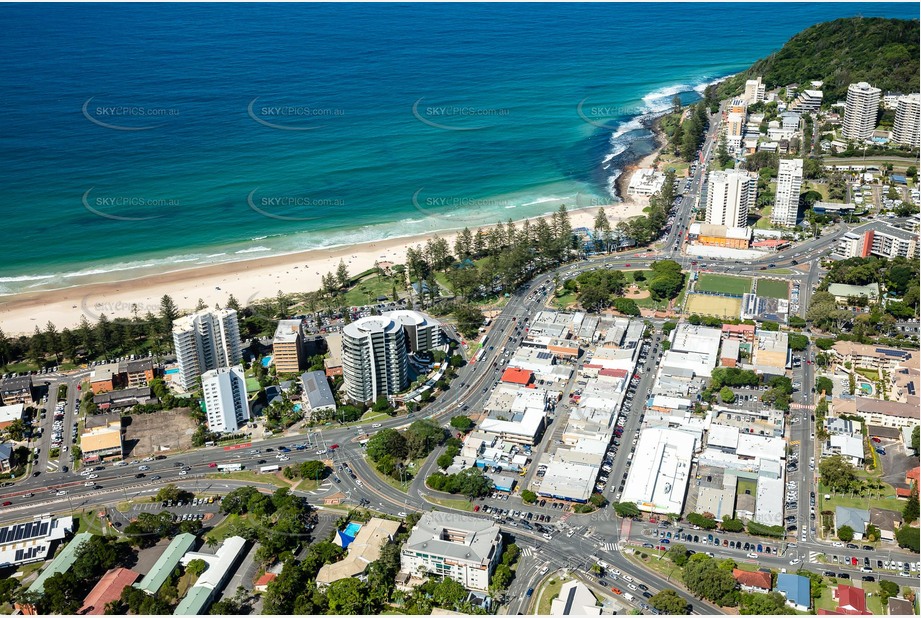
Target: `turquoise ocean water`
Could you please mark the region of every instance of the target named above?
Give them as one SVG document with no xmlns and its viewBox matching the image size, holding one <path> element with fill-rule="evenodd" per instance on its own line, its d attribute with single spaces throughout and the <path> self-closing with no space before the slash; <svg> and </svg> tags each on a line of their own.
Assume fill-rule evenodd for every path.
<svg viewBox="0 0 921 618">
<path fill-rule="evenodd" d="M 297 5 L 192 4 L 2 5 L 0 11 L 6 32 L 0 43 L 4 121 L 0 137 L 0 170 L 5 228 L 0 264 L 0 295 L 321 247 L 338 246 L 543 214 L 564 203 L 573 208 L 609 202 L 619 169 L 652 149 L 650 135 L 640 120 L 668 107 L 675 93 L 692 102 L 707 83 L 741 70 L 781 46 L 791 35 L 817 22 L 852 15 L 918 18 L 916 4 L 719 4 Z"/>
</svg>

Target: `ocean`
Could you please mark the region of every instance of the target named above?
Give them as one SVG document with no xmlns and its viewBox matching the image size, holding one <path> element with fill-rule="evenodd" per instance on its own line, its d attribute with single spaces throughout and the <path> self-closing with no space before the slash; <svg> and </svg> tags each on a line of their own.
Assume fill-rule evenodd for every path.
<svg viewBox="0 0 921 618">
<path fill-rule="evenodd" d="M 707 83 L 743 70 L 813 23 L 854 15 L 918 18 L 916 4 L 798 3 L 758 4 L 627 4 L 8 4 L 0 6 L 5 32 L 0 44 L 4 120 L 0 138 L 0 180 L 6 224 L 0 263 L 0 296 L 288 252 L 412 235 L 540 215 L 565 204 L 572 209 L 611 202 L 616 175 L 654 146 L 642 119 L 668 108 L 676 94 L 686 103 L 696 100 Z"/>
</svg>

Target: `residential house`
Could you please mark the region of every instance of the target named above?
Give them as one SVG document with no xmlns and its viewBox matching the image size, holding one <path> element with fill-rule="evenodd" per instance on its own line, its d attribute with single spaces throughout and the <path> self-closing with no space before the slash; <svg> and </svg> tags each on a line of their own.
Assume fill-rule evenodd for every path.
<svg viewBox="0 0 921 618">
<path fill-rule="evenodd" d="M 777 575 L 777 580 L 774 591 L 781 593 L 785 597 L 787 605 L 799 611 L 808 612 L 811 606 L 810 581 L 808 578 L 798 575 L 787 573 L 781 573 Z"/>
<path fill-rule="evenodd" d="M 761 570 L 755 571 L 749 571 L 738 569 L 733 569 L 733 576 L 739 584 L 743 591 L 748 592 L 768 593 L 771 591 L 772 579 L 770 571 Z"/>
<path fill-rule="evenodd" d="M 896 529 L 902 525 L 902 517 L 901 513 L 892 510 L 875 508 L 869 508 L 869 523 L 880 530 L 880 536 L 882 540 L 893 541 Z"/>
<path fill-rule="evenodd" d="M 837 506 L 835 512 L 835 528 L 839 529 L 844 526 L 848 526 L 854 531 L 854 540 L 861 540 L 866 532 L 866 526 L 870 519 L 870 514 L 868 510 Z"/>
</svg>

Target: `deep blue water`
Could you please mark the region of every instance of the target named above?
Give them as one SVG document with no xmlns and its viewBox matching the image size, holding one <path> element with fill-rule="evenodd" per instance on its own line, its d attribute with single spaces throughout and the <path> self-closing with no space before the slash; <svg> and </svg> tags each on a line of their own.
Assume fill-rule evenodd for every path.
<svg viewBox="0 0 921 618">
<path fill-rule="evenodd" d="M 178 267 L 453 228 L 541 214 L 563 203 L 575 207 L 607 202 L 619 167 L 650 148 L 649 135 L 636 118 L 667 107 L 674 93 L 692 101 L 707 82 L 740 71 L 813 23 L 853 15 L 918 18 L 917 4 L 778 4 L 403 5 L 263 4 L 2 5 L 0 89 L 4 112 L 0 141 L 0 183 L 6 224 L 0 263 L 0 293 L 77 284 L 106 272 L 135 277 L 149 268 Z"/>
</svg>

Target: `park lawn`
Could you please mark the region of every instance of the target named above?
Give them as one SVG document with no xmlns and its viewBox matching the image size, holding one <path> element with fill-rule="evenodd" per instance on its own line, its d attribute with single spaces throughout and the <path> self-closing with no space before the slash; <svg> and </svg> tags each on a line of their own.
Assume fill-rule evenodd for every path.
<svg viewBox="0 0 921 618">
<path fill-rule="evenodd" d="M 231 527 L 236 523 L 247 518 L 247 515 L 228 514 L 223 521 L 212 529 L 205 535 L 215 539 L 220 542 L 229 536 Z"/>
<path fill-rule="evenodd" d="M 696 290 L 700 291 L 725 294 L 729 295 L 740 296 L 751 291 L 752 278 L 748 277 L 739 277 L 706 273 L 701 273 L 697 282 Z"/>
<path fill-rule="evenodd" d="M 879 372 L 871 369 L 863 368 L 855 368 L 856 372 L 866 378 L 872 381 L 876 381 L 879 380 Z"/>
<path fill-rule="evenodd" d="M 449 499 L 431 496 L 425 496 L 425 500 L 445 507 L 458 510 L 471 511 L 473 510 L 473 505 L 468 499 Z"/>
<path fill-rule="evenodd" d="M 550 578 L 544 586 L 534 594 L 539 594 L 539 602 L 535 615 L 550 615 L 550 609 L 552 604 L 552 600 L 558 597 L 563 584 L 571 580 L 571 577 L 559 577 L 555 576 Z"/>
<path fill-rule="evenodd" d="M 874 492 L 873 497 L 831 494 L 831 500 L 825 500 L 824 495 L 830 491 L 820 484 L 817 492 L 819 500 L 819 511 L 830 510 L 834 511 L 835 507 L 839 506 L 863 509 L 875 508 L 893 510 L 901 513 L 904 503 L 896 498 L 894 490 L 890 485 L 883 483 L 882 497 L 877 498 Z"/>
<path fill-rule="evenodd" d="M 341 304 L 348 306 L 361 306 L 378 302 L 376 297 L 383 296 L 391 300 L 394 282 L 392 279 L 374 274 L 364 278 L 355 284 L 346 292 L 341 297 Z"/>
<path fill-rule="evenodd" d="M 789 298 L 789 286 L 788 282 L 771 279 L 759 279 L 757 283 L 757 296 L 788 300 Z"/>
<path fill-rule="evenodd" d="M 574 292 L 566 292 L 565 294 L 555 297 L 554 302 L 555 306 L 561 309 L 565 309 L 567 307 L 576 303 L 577 301 L 577 294 Z"/>
<path fill-rule="evenodd" d="M 368 466 L 379 479 L 401 492 L 407 493 L 411 484 L 411 479 L 404 483 L 398 480 L 383 474 L 376 467 L 373 462 L 372 462 L 366 458 Z"/>
<path fill-rule="evenodd" d="M 631 554 L 623 554 L 629 559 L 659 574 L 664 577 L 669 581 L 683 582 L 682 575 L 682 569 L 665 557 L 658 559 L 659 550 L 644 548 L 635 548 L 635 553 Z M 647 553 L 648 559 L 644 560 L 638 555 L 642 552 L 653 552 Z M 617 587 L 622 589 L 625 587 L 614 584 Z"/>
</svg>

